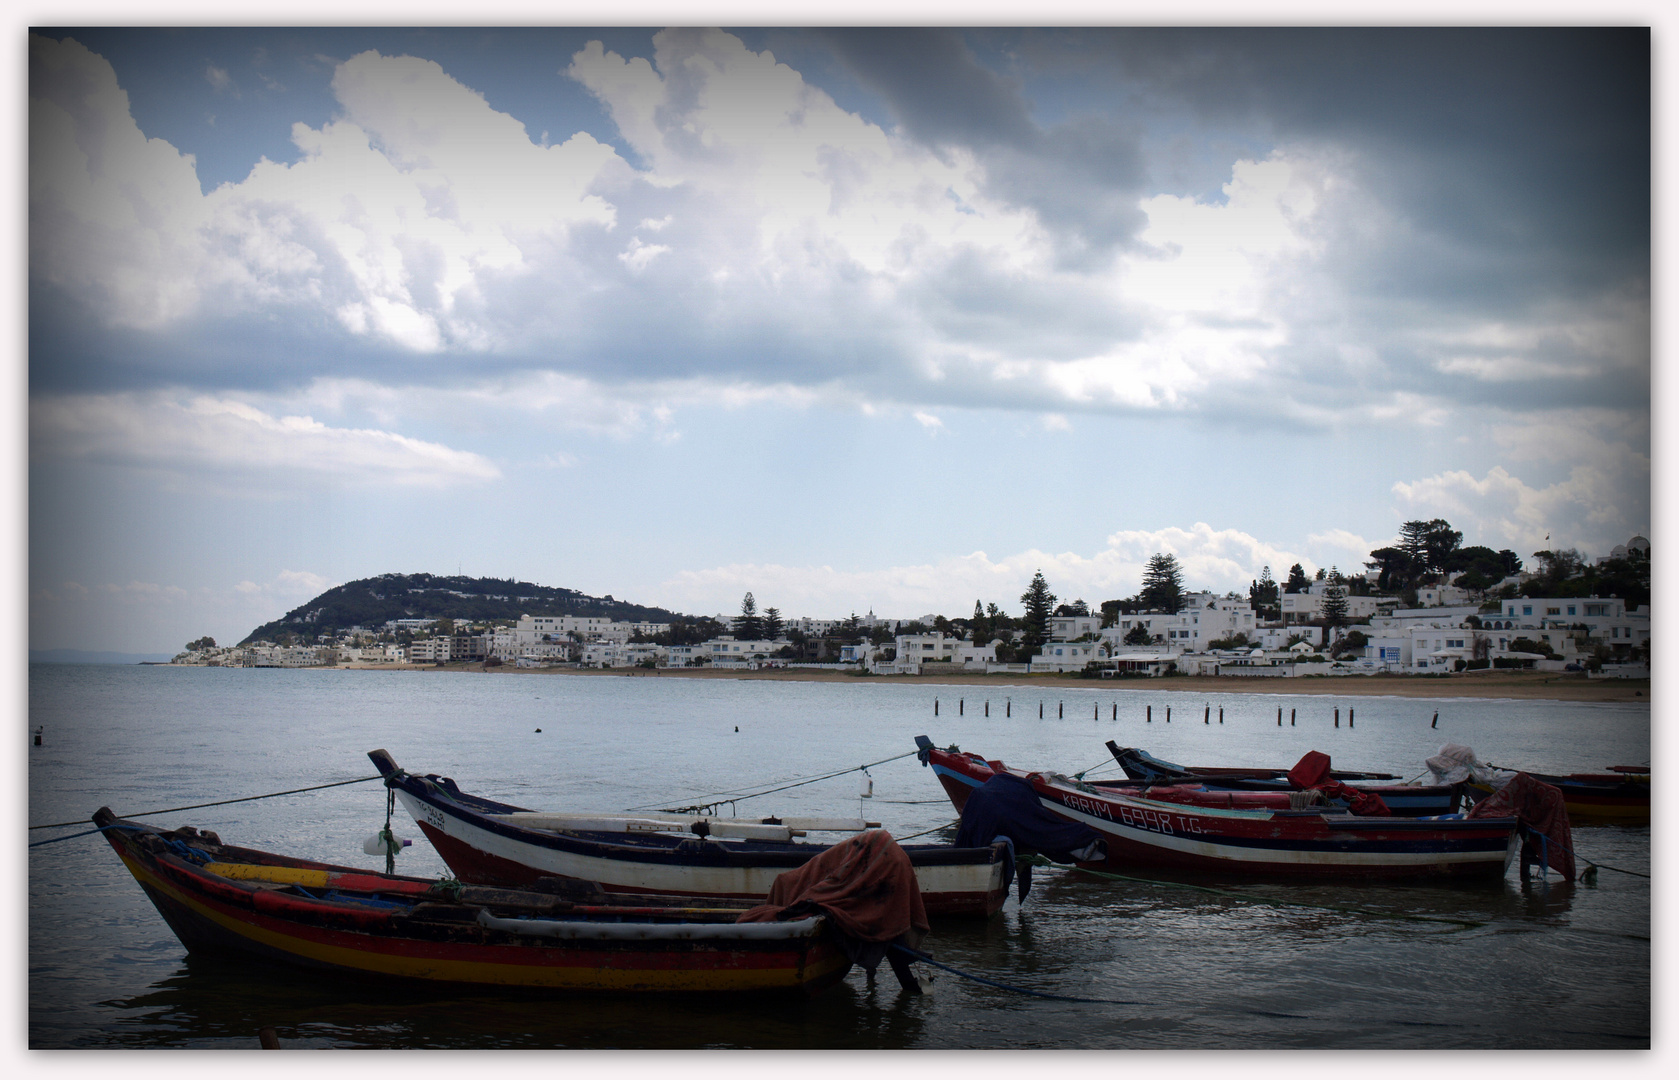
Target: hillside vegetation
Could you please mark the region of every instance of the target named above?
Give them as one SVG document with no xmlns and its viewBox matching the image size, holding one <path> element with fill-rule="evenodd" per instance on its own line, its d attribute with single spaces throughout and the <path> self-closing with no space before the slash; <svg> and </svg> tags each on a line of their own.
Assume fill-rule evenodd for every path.
<svg viewBox="0 0 1679 1080">
<path fill-rule="evenodd" d="M 376 630 L 389 620 L 408 618 L 447 618 L 459 623 L 517 620 L 521 615 L 569 615 L 603 617 L 621 621 L 670 622 L 679 616 L 665 609 L 619 601 L 610 596 L 592 597 L 578 591 L 504 579 L 418 574 L 389 574 L 353 581 L 334 587 L 271 622 L 255 628 L 241 643 L 287 638 L 306 640 L 358 626 Z"/>
</svg>

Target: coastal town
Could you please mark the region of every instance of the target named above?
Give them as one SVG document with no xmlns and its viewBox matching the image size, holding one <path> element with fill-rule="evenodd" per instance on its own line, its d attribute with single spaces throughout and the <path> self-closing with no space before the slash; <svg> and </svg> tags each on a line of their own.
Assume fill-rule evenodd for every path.
<svg viewBox="0 0 1679 1080">
<path fill-rule="evenodd" d="M 1430 525 L 1438 535 L 1445 522 L 1408 522 L 1417 549 L 1379 548 L 1365 573 L 1346 577 L 1333 568 L 1308 576 L 1297 563 L 1281 584 L 1266 569 L 1247 594 L 1186 591 L 1174 556 L 1156 554 L 1136 596 L 1091 607 L 1082 600 L 1059 604 L 1040 572 L 1021 598 L 1025 616 L 1013 617 L 976 601 L 971 617 L 879 618 L 872 612 L 843 619 L 785 618 L 747 593 L 739 613 L 664 622 L 618 620 L 594 615 L 526 614 L 516 619 L 460 622 L 443 617 L 410 617 L 318 635 L 313 642 L 255 640 L 224 648 L 205 637 L 171 660 L 173 665 L 271 668 L 480 666 L 516 668 L 746 670 L 807 669 L 899 676 L 1069 673 L 1092 678 L 1154 678 L 1176 675 L 1227 676 L 1255 679 L 1371 675 L 1436 675 L 1496 669 L 1522 669 L 1610 678 L 1649 678 L 1650 604 L 1618 595 L 1576 594 L 1595 568 L 1642 568 L 1647 583 L 1650 541 L 1638 535 L 1589 566 L 1574 552 L 1541 552 L 1537 569 L 1522 569 L 1513 554 L 1479 548 L 1484 562 L 1463 570 L 1435 570 L 1425 550 Z M 1495 580 L 1487 574 L 1485 559 L 1519 567 Z M 1447 532 L 1449 552 L 1457 553 L 1457 533 Z"/>
</svg>

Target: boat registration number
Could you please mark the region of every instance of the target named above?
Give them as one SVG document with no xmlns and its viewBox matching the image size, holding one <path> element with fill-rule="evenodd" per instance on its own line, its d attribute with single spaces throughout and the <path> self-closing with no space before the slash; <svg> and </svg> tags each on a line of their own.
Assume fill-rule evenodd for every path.
<svg viewBox="0 0 1679 1080">
<path fill-rule="evenodd" d="M 1168 834 L 1202 832 L 1201 824 L 1197 819 L 1185 815 L 1156 810 L 1113 805 L 1079 796 L 1068 795 L 1061 798 L 1061 802 L 1070 809 L 1093 816 L 1101 817 L 1129 827 Z"/>
<path fill-rule="evenodd" d="M 430 806 L 423 806 L 423 812 L 426 822 L 441 830 L 445 828 L 445 815 L 439 810 Z"/>
</svg>

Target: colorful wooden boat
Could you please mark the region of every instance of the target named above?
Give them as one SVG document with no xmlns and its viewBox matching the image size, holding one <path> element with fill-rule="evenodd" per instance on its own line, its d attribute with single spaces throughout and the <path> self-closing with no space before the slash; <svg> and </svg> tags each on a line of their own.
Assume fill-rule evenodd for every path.
<svg viewBox="0 0 1679 1080">
<path fill-rule="evenodd" d="M 1030 781 L 1042 806 L 1058 816 L 1093 828 L 1108 845 L 1105 861 L 1079 865 L 1122 872 L 1149 869 L 1215 875 L 1360 880 L 1448 877 L 1501 877 L 1517 852 L 1517 819 L 1358 817 L 1328 806 L 1297 810 L 1204 807 L 1149 799 L 1050 773 L 1028 772 L 952 748 L 942 751 L 918 736 L 922 762 L 930 767 L 959 811 L 971 792 L 1001 771 Z"/>
<path fill-rule="evenodd" d="M 372 872 L 224 845 L 215 834 L 185 828 L 168 832 L 122 819 L 102 807 L 93 819 L 181 942 L 191 951 L 230 951 L 329 971 L 451 983 L 598 992 L 816 992 L 843 979 L 851 963 L 824 915 L 782 922 L 735 922 L 745 905 L 673 906 L 670 899 L 629 902 L 561 885 L 553 892 L 492 889 Z"/>
<path fill-rule="evenodd" d="M 1615 767 L 1617 771 L 1603 774 L 1583 773 L 1562 775 L 1529 773 L 1536 779 L 1557 787 L 1563 794 L 1570 822 L 1575 825 L 1649 825 L 1651 817 L 1649 771 L 1639 774 L 1621 771 L 1632 767 Z M 1491 785 L 1471 780 L 1467 785 L 1471 798 L 1477 801 L 1495 790 Z"/>
<path fill-rule="evenodd" d="M 543 813 L 467 794 L 446 776 L 411 774 L 399 768 L 387 751 L 375 750 L 368 756 L 451 870 L 464 882 L 520 888 L 546 875 L 595 882 L 609 893 L 629 895 L 648 893 L 705 899 L 764 900 L 777 876 L 812 859 L 831 845 L 795 840 L 787 820 L 767 819 L 749 822 L 694 818 L 689 825 L 676 815 L 620 816 Z M 986 917 L 1000 910 L 1006 898 L 1005 863 L 1010 857 L 1006 844 L 962 849 L 938 844 L 902 844 L 912 863 L 928 915 Z"/>
<path fill-rule="evenodd" d="M 1150 798 L 1228 808 L 1290 808 L 1288 769 L 1187 767 L 1157 758 L 1138 748 L 1122 748 L 1110 739 L 1105 745 L 1127 774 L 1126 781 L 1093 781 L 1095 786 L 1133 792 L 1147 785 Z M 1358 790 L 1379 796 L 1394 816 L 1419 817 L 1456 813 L 1463 807 L 1464 792 L 1462 784 L 1394 784 L 1395 774 L 1333 770 L 1327 775 Z M 1249 795 L 1269 793 L 1268 797 L 1254 798 Z"/>
</svg>

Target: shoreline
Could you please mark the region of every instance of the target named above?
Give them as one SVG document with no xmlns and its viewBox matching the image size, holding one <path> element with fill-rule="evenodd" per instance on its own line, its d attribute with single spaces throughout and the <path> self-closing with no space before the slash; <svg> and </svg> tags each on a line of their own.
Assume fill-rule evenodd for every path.
<svg viewBox="0 0 1679 1080">
<path fill-rule="evenodd" d="M 485 667 L 476 661 L 443 665 L 347 664 L 306 670 L 379 670 L 420 672 L 435 671 L 528 675 L 680 679 L 727 679 L 796 682 L 843 682 L 1012 689 L 1121 689 L 1202 695 L 1212 693 L 1299 695 L 1309 696 L 1501 699 L 1602 703 L 1651 703 L 1651 680 L 1588 680 L 1585 676 L 1503 671 L 1441 676 L 1392 675 L 1279 678 L 1212 676 L 1166 676 L 1150 678 L 1091 680 L 1063 673 L 990 675 L 958 672 L 916 675 L 872 675 L 807 669 L 707 670 L 695 668 L 653 669 L 624 668 L 612 669 Z"/>
</svg>

